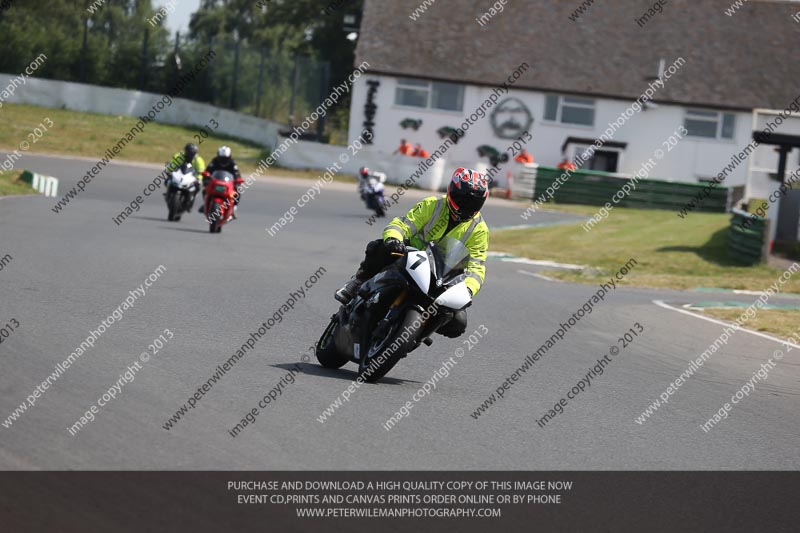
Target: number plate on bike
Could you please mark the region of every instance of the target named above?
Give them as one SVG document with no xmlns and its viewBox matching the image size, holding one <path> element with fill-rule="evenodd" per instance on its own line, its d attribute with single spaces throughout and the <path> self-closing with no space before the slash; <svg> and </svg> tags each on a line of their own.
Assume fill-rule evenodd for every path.
<svg viewBox="0 0 800 533">
<path fill-rule="evenodd" d="M 216 185 L 214 188 L 216 192 L 223 192 L 221 193 L 227 192 L 227 187 L 224 185 Z"/>
</svg>

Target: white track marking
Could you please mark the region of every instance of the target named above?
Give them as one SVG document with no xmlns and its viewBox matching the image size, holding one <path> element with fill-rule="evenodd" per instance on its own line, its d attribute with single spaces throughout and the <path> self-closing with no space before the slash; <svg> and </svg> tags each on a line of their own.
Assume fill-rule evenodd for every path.
<svg viewBox="0 0 800 533">
<path fill-rule="evenodd" d="M 525 264 L 536 266 L 548 267 L 575 270 L 584 270 L 586 267 L 582 265 L 567 264 L 544 260 L 534 260 L 522 257 L 513 256 L 504 252 L 488 252 L 487 255 L 489 258 L 498 259 L 504 262 L 509 262 Z"/>
<path fill-rule="evenodd" d="M 562 282 L 562 280 L 555 279 L 544 275 L 523 270 L 517 270 L 517 272 L 521 274 L 530 276 L 545 280 L 545 281 L 554 282 Z"/>
<path fill-rule="evenodd" d="M 672 310 L 704 320 L 720 325 L 733 328 L 741 331 L 777 342 L 783 345 L 787 345 L 800 350 L 800 345 L 795 344 L 787 340 L 783 340 L 779 338 L 756 331 L 748 329 L 716 319 L 669 305 L 660 300 L 652 300 L 653 303 L 661 307 Z"/>
</svg>

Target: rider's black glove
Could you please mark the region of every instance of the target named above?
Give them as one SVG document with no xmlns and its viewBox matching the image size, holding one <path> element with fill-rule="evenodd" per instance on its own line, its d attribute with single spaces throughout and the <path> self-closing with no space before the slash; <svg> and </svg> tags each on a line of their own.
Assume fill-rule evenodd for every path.
<svg viewBox="0 0 800 533">
<path fill-rule="evenodd" d="M 404 255 L 406 250 L 405 245 L 403 242 L 395 238 L 389 238 L 385 240 L 385 244 L 386 248 L 390 254 Z"/>
</svg>

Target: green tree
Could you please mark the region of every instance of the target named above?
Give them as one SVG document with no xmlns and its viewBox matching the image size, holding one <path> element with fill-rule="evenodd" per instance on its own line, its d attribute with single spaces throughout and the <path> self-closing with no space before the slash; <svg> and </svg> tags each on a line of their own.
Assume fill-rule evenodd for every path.
<svg viewBox="0 0 800 533">
<path fill-rule="evenodd" d="M 229 99 L 233 74 L 233 56 L 238 36 L 240 48 L 238 86 L 245 89 L 237 92 L 238 109 L 254 113 L 257 98 L 258 72 L 262 52 L 266 53 L 265 80 L 261 93 L 259 115 L 283 121 L 289 120 L 289 108 L 292 97 L 292 79 L 297 62 L 297 78 L 295 99 L 295 122 L 309 112 L 326 96 L 329 88 L 342 82 L 352 72 L 355 42 L 347 39 L 343 26 L 344 15 L 348 13 L 360 13 L 363 0 L 349 0 L 328 15 L 324 12 L 331 0 L 204 0 L 192 17 L 190 25 L 190 36 L 193 40 L 205 42 L 217 49 L 222 49 L 225 60 L 217 63 L 214 82 L 215 103 L 226 105 Z M 329 77 L 326 85 L 324 66 L 326 62 L 330 65 Z M 340 102 L 339 107 L 350 108 L 347 100 Z"/>
<path fill-rule="evenodd" d="M 187 71 L 212 49 L 217 55 L 196 82 L 184 90 L 181 96 L 228 107 L 234 101 L 237 110 L 288 122 L 290 106 L 293 100 L 295 121 L 302 119 L 327 96 L 330 87 L 340 83 L 352 72 L 355 43 L 347 39 L 343 26 L 344 14 L 361 12 L 363 0 L 348 0 L 326 15 L 325 10 L 332 0 L 203 0 L 198 10 L 192 14 L 188 35 L 181 35 L 176 58 L 176 42 L 164 26 L 165 19 L 154 20 L 156 13 L 151 0 L 38 0 L 31 2 L 15 0 L 0 18 L 0 71 L 13 74 L 21 72 L 37 56 L 45 54 L 47 59 L 35 74 L 39 77 L 163 93 L 168 91 L 179 76 Z M 344 117 L 350 104 L 343 99 L 328 117 Z M 296 71 L 297 82 L 293 96 L 292 83 Z M 235 99 L 232 93 L 235 77 L 237 82 Z M 238 68 L 234 67 L 238 48 Z M 341 128 L 341 120 L 333 120 Z M 263 63 L 263 76 L 259 75 Z"/>
</svg>

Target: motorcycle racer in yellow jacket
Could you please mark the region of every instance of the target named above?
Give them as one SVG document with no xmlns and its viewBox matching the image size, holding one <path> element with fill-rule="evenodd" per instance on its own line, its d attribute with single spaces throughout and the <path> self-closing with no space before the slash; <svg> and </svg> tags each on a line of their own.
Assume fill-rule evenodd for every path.
<svg viewBox="0 0 800 533">
<path fill-rule="evenodd" d="M 484 174 L 462 167 L 455 171 L 448 186 L 447 194 L 443 196 L 433 196 L 423 199 L 404 215 L 391 220 L 383 232 L 383 238 L 368 243 L 364 258 L 357 272 L 346 285 L 335 293 L 336 299 L 346 305 L 355 295 L 359 286 L 395 260 L 397 255 L 404 255 L 406 243 L 418 249 L 424 249 L 426 243 L 438 241 L 446 236 L 460 240 L 469 251 L 469 259 L 464 272 L 466 285 L 473 296 L 478 293 L 485 279 L 485 264 L 487 256 L 489 231 L 480 211 L 488 195 L 488 181 Z M 466 329 L 466 314 L 463 310 L 458 312 L 455 320 L 439 331 L 443 334 L 452 337 L 460 336 Z"/>
</svg>

